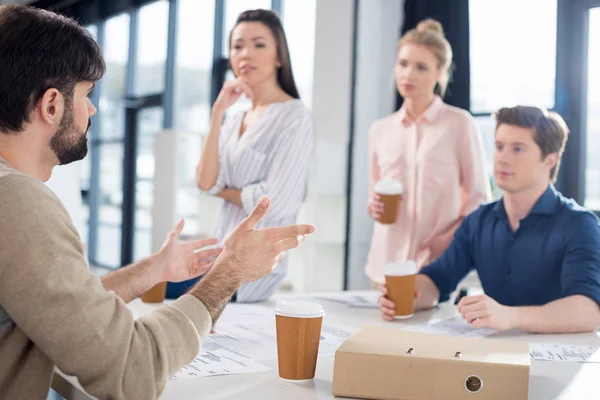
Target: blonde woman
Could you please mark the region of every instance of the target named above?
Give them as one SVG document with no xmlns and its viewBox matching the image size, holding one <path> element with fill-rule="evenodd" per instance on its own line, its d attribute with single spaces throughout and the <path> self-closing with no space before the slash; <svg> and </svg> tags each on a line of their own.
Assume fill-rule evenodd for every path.
<svg viewBox="0 0 600 400">
<path fill-rule="evenodd" d="M 366 274 L 374 284 L 384 284 L 383 266 L 389 262 L 415 260 L 419 268 L 435 260 L 449 245 L 457 228 L 464 217 L 476 209 L 480 203 L 490 199 L 490 191 L 481 141 L 475 121 L 468 112 L 445 104 L 443 99 L 449 79 L 452 62 L 452 51 L 439 22 L 429 19 L 420 23 L 401 38 L 398 45 L 395 75 L 397 88 L 404 101 L 400 110 L 373 123 L 370 132 L 370 198 L 367 209 L 372 219 L 378 219 L 385 208 L 373 189 L 375 184 L 382 179 L 395 178 L 404 185 L 403 199 L 399 206 L 397 221 L 391 225 L 375 223 Z"/>
</svg>

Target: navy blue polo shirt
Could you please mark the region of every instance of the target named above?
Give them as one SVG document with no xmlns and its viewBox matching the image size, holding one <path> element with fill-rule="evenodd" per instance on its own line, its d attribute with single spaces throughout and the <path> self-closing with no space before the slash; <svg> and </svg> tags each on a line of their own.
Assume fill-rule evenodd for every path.
<svg viewBox="0 0 600 400">
<path fill-rule="evenodd" d="M 432 264 L 422 269 L 421 273 L 430 277 L 440 290 L 440 301 L 446 301 L 462 279 L 473 269 L 477 270 L 485 293 L 502 305 L 513 306 L 542 305 L 561 298 L 574 295 L 584 295 L 600 305 L 600 225 L 596 215 L 580 206 L 573 200 L 565 199 L 551 184 L 536 203 L 527 217 L 521 220 L 517 231 L 512 231 L 502 200 L 484 205 L 463 220 L 449 248 Z"/>
</svg>

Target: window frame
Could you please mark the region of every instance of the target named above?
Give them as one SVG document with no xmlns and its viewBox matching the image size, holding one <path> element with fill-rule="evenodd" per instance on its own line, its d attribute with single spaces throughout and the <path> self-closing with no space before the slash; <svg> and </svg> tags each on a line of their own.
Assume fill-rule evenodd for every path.
<svg viewBox="0 0 600 400">
<path fill-rule="evenodd" d="M 558 177 L 555 186 L 566 197 L 575 199 L 579 204 L 584 204 L 585 196 L 586 142 L 587 87 L 581 84 L 582 81 L 587 83 L 587 37 L 588 33 L 587 18 L 587 12 L 589 8 L 600 7 L 600 0 L 557 0 L 556 71 L 555 79 L 554 106 L 551 110 L 556 112 L 564 118 L 570 130 L 569 138 L 562 159 Z M 470 112 L 475 117 L 484 117 L 491 116 L 493 112 Z M 571 101 L 567 99 L 576 99 Z"/>
</svg>

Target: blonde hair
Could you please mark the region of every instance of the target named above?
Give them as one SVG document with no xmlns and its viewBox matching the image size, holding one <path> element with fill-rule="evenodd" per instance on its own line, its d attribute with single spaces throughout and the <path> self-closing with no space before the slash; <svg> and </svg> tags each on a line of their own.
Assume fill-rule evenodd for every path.
<svg viewBox="0 0 600 400">
<path fill-rule="evenodd" d="M 435 56 L 438 62 L 438 67 L 442 72 L 439 83 L 440 95 L 444 97 L 451 74 L 452 58 L 453 55 L 451 46 L 445 37 L 441 23 L 433 19 L 425 19 L 418 24 L 417 27 L 406 32 L 398 42 L 397 51 L 404 45 L 410 43 L 424 46 L 431 50 Z"/>
</svg>

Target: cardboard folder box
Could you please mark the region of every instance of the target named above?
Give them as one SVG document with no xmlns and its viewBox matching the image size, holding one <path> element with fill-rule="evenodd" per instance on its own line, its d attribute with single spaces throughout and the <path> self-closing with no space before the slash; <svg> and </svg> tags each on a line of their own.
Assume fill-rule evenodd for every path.
<svg viewBox="0 0 600 400">
<path fill-rule="evenodd" d="M 526 400 L 528 396 L 530 357 L 528 343 L 512 341 L 444 336 L 377 327 L 367 326 L 346 340 L 338 349 L 335 356 L 333 390 L 335 396 L 371 399 L 436 400 Z"/>
</svg>

